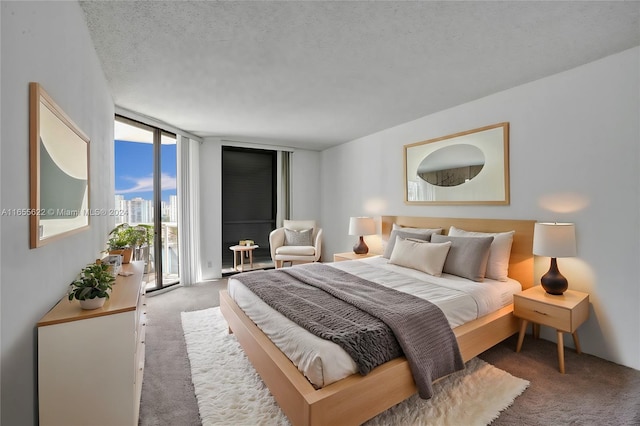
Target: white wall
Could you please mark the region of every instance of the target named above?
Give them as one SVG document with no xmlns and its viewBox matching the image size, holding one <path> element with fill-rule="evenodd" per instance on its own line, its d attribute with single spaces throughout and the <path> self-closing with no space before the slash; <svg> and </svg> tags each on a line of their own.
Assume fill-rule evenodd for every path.
<svg viewBox="0 0 640 426">
<path fill-rule="evenodd" d="M 355 240 L 346 233 L 349 215 L 391 215 L 531 219 L 540 221 L 553 220 L 575 222 L 577 230 L 578 258 L 559 259 L 560 269 L 569 281 L 570 288 L 590 293 L 591 317 L 579 330 L 584 351 L 640 370 L 639 272 L 640 248 L 640 126 L 640 48 L 635 48 L 586 65 L 453 108 L 323 151 L 321 172 L 323 193 L 322 217 L 325 233 L 326 254 L 350 250 Z M 510 162 L 511 204 L 507 206 L 414 206 L 403 204 L 403 145 L 504 121 L 510 122 Z M 548 258 L 536 259 L 536 279 L 548 269 Z M 544 338 L 555 339 L 552 333 L 545 331 Z"/>
<path fill-rule="evenodd" d="M 261 144 L 224 142 L 219 138 L 205 138 L 200 148 L 201 239 L 201 250 L 202 276 L 203 280 L 213 279 L 221 277 L 222 242 L 222 231 L 221 226 L 222 220 L 221 201 L 222 197 L 221 172 L 222 145 L 237 146 L 259 149 L 284 149 L 293 151 L 292 160 L 292 219 L 317 219 L 320 223 L 320 191 L 319 187 L 320 177 L 320 152 L 271 146 Z"/>
<path fill-rule="evenodd" d="M 89 35 L 81 9 L 76 2 L 1 2 L 1 55 L 2 59 L 1 82 L 1 208 L 25 208 L 29 206 L 29 185 L 28 82 L 39 82 L 56 102 L 90 138 L 90 205 L 92 209 L 110 207 L 113 203 L 113 122 L 114 109 L 106 81 Z M 1 333 L 2 425 L 27 425 L 36 423 L 37 321 L 66 293 L 67 287 L 83 266 L 99 257 L 112 221 L 105 217 L 91 217 L 90 229 L 36 249 L 29 249 L 29 222 L 27 217 L 2 216 L 1 221 Z"/>
</svg>

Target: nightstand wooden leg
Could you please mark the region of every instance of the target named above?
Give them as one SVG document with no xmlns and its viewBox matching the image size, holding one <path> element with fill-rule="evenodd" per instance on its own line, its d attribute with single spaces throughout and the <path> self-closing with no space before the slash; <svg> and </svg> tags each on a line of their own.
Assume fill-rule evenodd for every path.
<svg viewBox="0 0 640 426">
<path fill-rule="evenodd" d="M 540 331 L 540 324 L 534 323 L 532 327 L 534 329 L 532 330 L 534 339 L 539 339 Z"/>
<path fill-rule="evenodd" d="M 516 352 L 520 352 L 523 342 L 524 337 L 528 323 L 528 321 L 523 319 L 522 319 L 519 333 L 517 345 Z"/>
<path fill-rule="evenodd" d="M 577 353 L 580 354 L 582 353 L 580 344 L 577 332 L 577 329 L 576 331 L 572 333 L 574 343 L 576 350 Z"/>
<path fill-rule="evenodd" d="M 557 347 L 558 355 L 559 367 L 559 371 L 563 374 L 565 373 L 564 354 L 563 332 L 561 331 L 557 331 Z"/>
</svg>

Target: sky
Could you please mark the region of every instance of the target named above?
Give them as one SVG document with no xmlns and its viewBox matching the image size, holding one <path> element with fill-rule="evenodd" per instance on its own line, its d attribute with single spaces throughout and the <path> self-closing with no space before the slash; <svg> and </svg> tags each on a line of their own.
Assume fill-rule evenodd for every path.
<svg viewBox="0 0 640 426">
<path fill-rule="evenodd" d="M 153 145 L 149 143 L 144 143 L 115 140 L 115 194 L 124 196 L 127 201 L 137 197 L 149 200 L 153 200 Z M 176 195 L 176 145 L 162 144 L 161 149 L 161 164 L 162 176 L 161 180 L 162 194 L 162 201 L 169 202 L 169 195 Z"/>
</svg>

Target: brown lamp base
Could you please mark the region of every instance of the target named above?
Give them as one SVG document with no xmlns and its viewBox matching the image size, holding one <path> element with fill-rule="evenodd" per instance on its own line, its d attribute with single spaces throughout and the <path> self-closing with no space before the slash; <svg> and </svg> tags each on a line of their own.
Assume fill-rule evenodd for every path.
<svg viewBox="0 0 640 426">
<path fill-rule="evenodd" d="M 560 273 L 557 266 L 557 262 L 556 258 L 551 258 L 551 263 L 549 271 L 541 277 L 541 284 L 547 293 L 554 295 L 562 295 L 568 288 L 568 282 L 566 278 Z"/>
<path fill-rule="evenodd" d="M 367 254 L 369 249 L 368 248 L 368 247 L 364 241 L 363 236 L 359 236 L 359 242 L 354 245 L 353 250 L 355 254 Z"/>
</svg>

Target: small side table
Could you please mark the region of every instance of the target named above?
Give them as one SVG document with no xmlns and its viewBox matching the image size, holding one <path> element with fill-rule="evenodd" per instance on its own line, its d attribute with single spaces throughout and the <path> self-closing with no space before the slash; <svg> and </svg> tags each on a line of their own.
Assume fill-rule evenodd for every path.
<svg viewBox="0 0 640 426">
<path fill-rule="evenodd" d="M 577 332 L 578 327 L 588 319 L 589 313 L 589 295 L 578 291 L 568 290 L 561 295 L 550 295 L 540 286 L 534 286 L 520 293 L 514 295 L 514 315 L 522 319 L 516 351 L 520 353 L 528 322 L 532 322 L 534 326 L 534 337 L 538 337 L 538 325 L 543 325 L 555 328 L 557 332 L 557 346 L 559 370 L 563 375 L 565 373 L 564 352 L 563 333 L 567 332 L 572 334 L 577 353 L 581 353 L 580 345 Z"/>
<path fill-rule="evenodd" d="M 244 255 L 243 257 L 244 252 L 248 252 L 249 256 L 250 268 L 253 269 L 253 258 L 252 254 L 255 249 L 259 247 L 258 245 L 243 246 L 241 245 L 235 245 L 228 248 L 233 251 L 234 261 L 234 270 L 238 272 L 237 258 L 237 254 L 239 253 L 241 269 L 242 272 L 244 272 Z"/>
<path fill-rule="evenodd" d="M 344 261 L 351 260 L 358 260 L 370 257 L 379 256 L 376 254 L 371 253 L 363 254 L 357 254 L 352 251 L 353 252 L 335 253 L 333 257 L 334 262 Z"/>
</svg>

